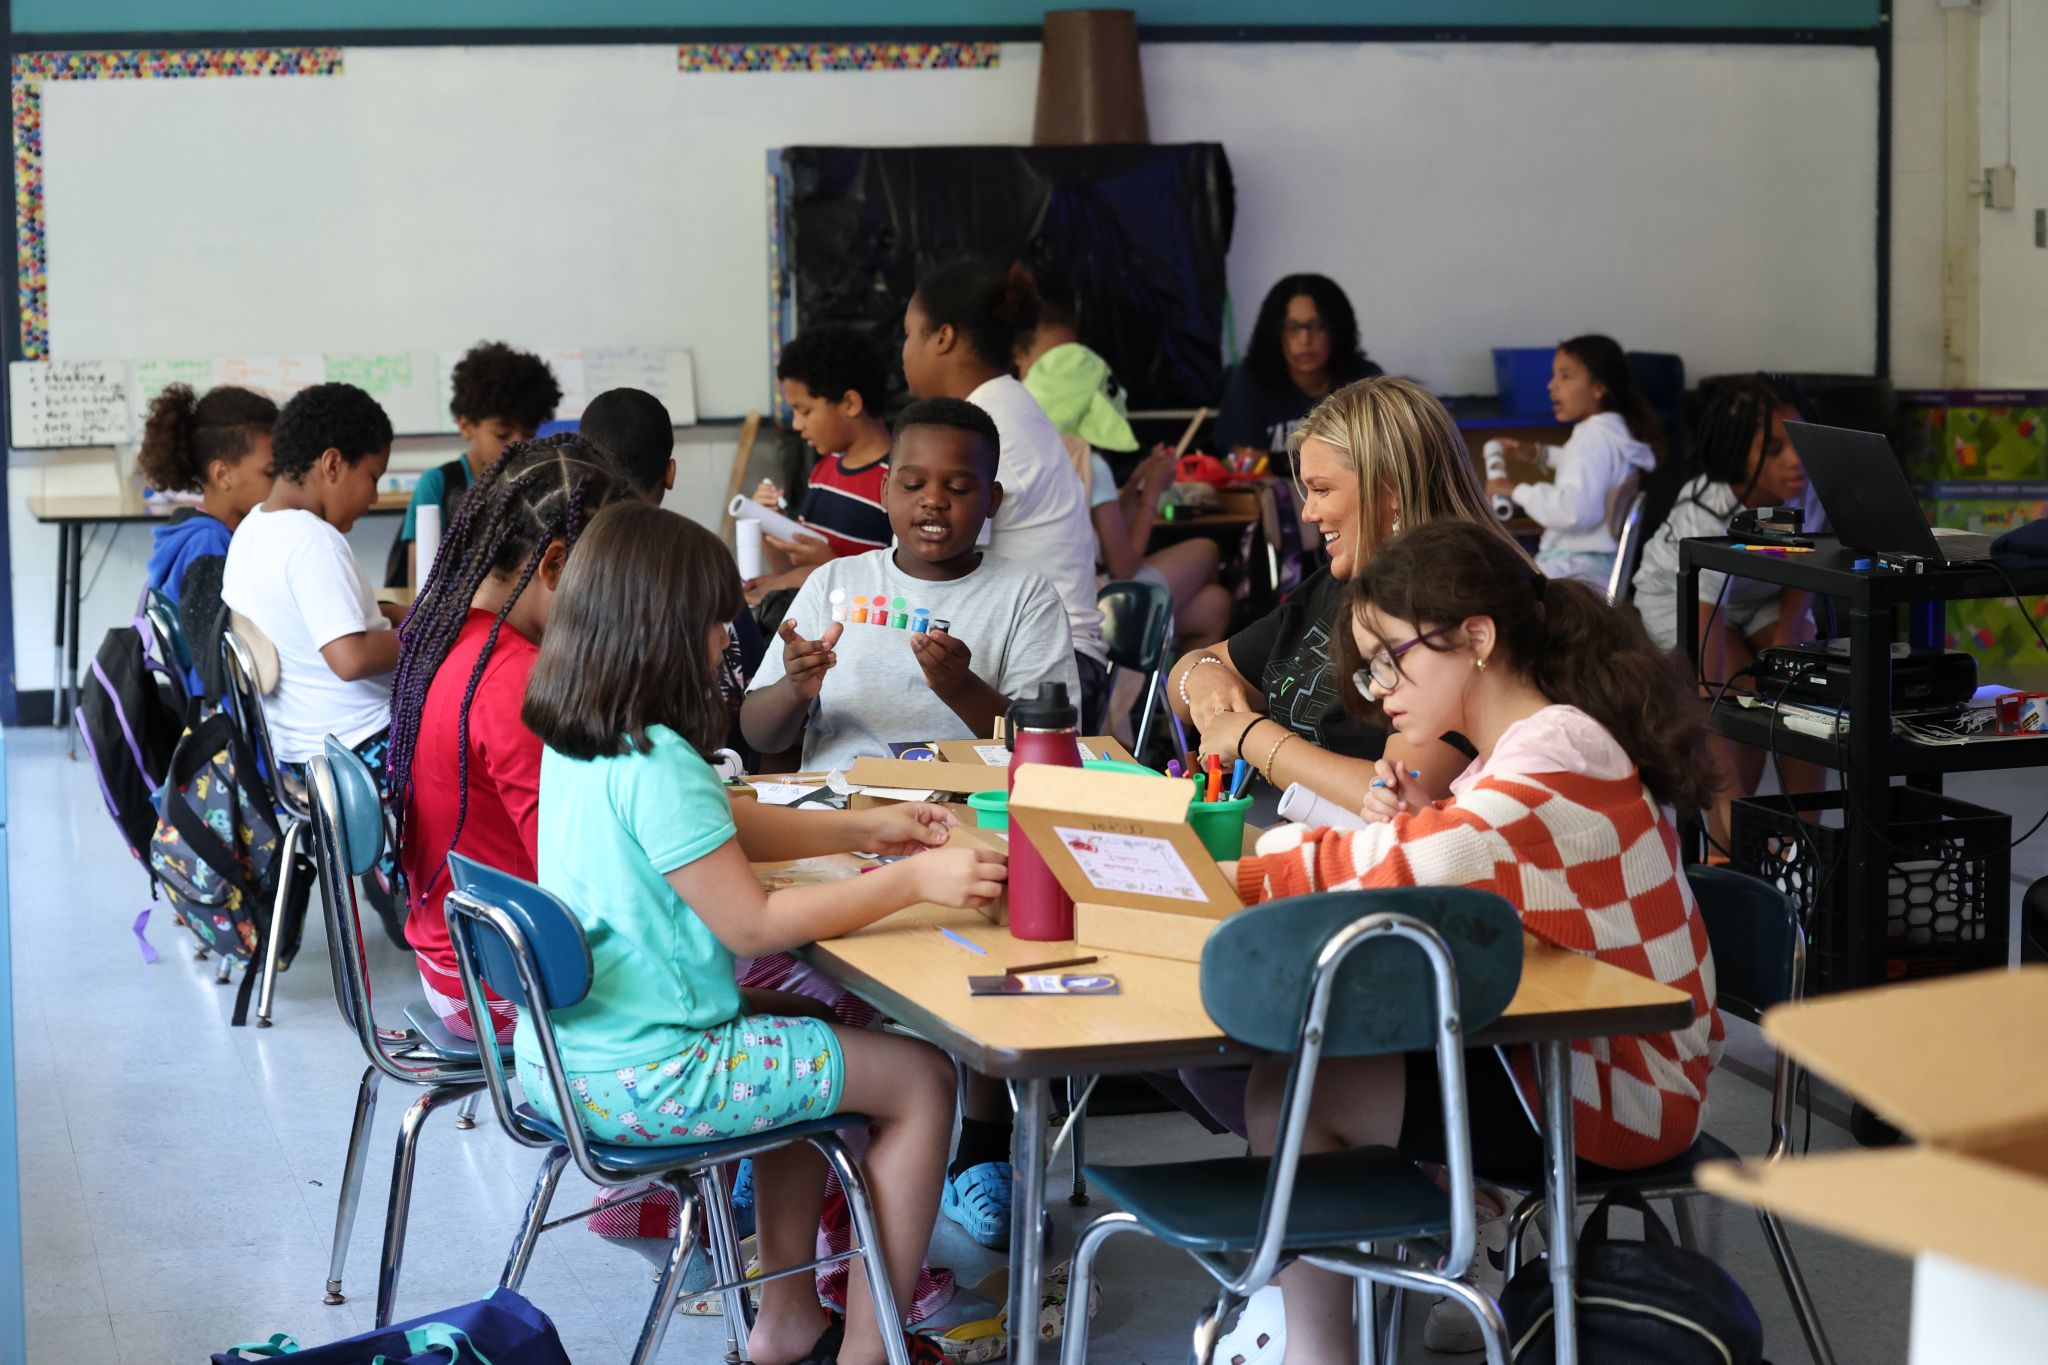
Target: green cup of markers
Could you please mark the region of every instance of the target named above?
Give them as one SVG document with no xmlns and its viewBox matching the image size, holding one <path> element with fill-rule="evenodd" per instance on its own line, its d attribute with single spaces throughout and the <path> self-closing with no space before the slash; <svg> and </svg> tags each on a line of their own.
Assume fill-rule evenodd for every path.
<svg viewBox="0 0 2048 1365">
<path fill-rule="evenodd" d="M 1196 800 L 1189 805 L 1188 821 L 1211 856 L 1220 861 L 1240 859 L 1243 855 L 1243 840 L 1246 815 L 1253 803 L 1251 796 L 1242 796 L 1235 799 L 1224 799 L 1213 802 Z"/>
</svg>

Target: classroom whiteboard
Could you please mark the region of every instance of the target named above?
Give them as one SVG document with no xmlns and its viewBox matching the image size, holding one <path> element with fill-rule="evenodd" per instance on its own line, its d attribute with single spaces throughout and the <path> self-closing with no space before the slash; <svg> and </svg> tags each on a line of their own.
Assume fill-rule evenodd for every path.
<svg viewBox="0 0 2048 1365">
<path fill-rule="evenodd" d="M 794 144 L 899 145 L 1029 142 L 1039 48 L 1010 43 L 995 70 L 683 75 L 672 46 L 350 48 L 338 77 L 46 83 L 42 93 L 52 357 L 454 353 L 485 337 L 540 349 L 588 339 L 693 351 L 699 409 L 728 418 L 770 402 L 766 151 Z M 1367 347 L 1388 368 L 1457 394 L 1492 390 L 1489 349 L 1608 329 L 1633 349 L 1678 351 L 1692 374 L 1751 368 L 1868 371 L 1875 354 L 1876 60 L 1868 48 L 1758 46 L 1192 43 L 1146 45 L 1143 58 L 1152 133 L 1159 141 L 1221 141 L 1231 156 L 1239 201 L 1229 274 L 1242 338 L 1269 283 L 1292 270 L 1335 275 L 1357 303 Z"/>
</svg>

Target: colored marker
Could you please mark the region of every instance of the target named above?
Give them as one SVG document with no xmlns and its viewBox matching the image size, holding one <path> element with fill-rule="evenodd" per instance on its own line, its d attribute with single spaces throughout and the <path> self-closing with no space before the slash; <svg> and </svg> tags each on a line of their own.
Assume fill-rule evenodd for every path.
<svg viewBox="0 0 2048 1365">
<path fill-rule="evenodd" d="M 1222 778 L 1220 763 L 1220 756 L 1211 753 L 1208 757 L 1205 802 L 1216 802 L 1220 797 Z"/>
<path fill-rule="evenodd" d="M 1388 787 L 1389 783 L 1382 779 L 1376 779 L 1368 785 L 1371 788 L 1381 788 Z M 1418 769 L 1409 769 L 1407 772 L 1409 777 L 1419 779 L 1421 775 Z"/>
<path fill-rule="evenodd" d="M 1248 763 L 1240 757 L 1234 762 L 1228 796 L 1230 800 L 1238 800 L 1249 779 L 1250 771 Z"/>
<path fill-rule="evenodd" d="M 1180 779 L 1185 775 L 1182 763 L 1177 759 L 1169 760 L 1165 773 L 1171 778 Z"/>
<path fill-rule="evenodd" d="M 986 949 L 963 936 L 943 926 L 936 926 L 939 932 L 957 945 L 966 949 L 978 955 L 986 955 Z"/>
</svg>

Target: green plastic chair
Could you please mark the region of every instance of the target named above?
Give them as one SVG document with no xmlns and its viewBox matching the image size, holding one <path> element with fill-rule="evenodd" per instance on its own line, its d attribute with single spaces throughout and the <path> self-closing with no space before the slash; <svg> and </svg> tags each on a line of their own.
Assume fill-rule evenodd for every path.
<svg viewBox="0 0 2048 1365">
<path fill-rule="evenodd" d="M 1203 951 L 1202 998 L 1211 1017 L 1230 1037 L 1270 1053 L 1292 1056 L 1274 1155 L 1143 1166 L 1087 1168 L 1087 1178 L 1121 1206 L 1085 1228 L 1074 1253 L 1069 1303 L 1088 1303 L 1095 1255 L 1109 1235 L 1136 1229 L 1182 1249 L 1218 1282 L 1219 1296 L 1196 1324 L 1192 1340 L 1198 1365 L 1210 1363 L 1224 1319 L 1293 1260 L 1355 1277 L 1359 1359 L 1372 1362 L 1378 1349 L 1375 1283 L 1447 1295 L 1462 1303 L 1481 1323 L 1489 1365 L 1507 1365 L 1505 1329 L 1494 1302 L 1457 1279 L 1469 1266 L 1476 1246 L 1473 1176 L 1464 1079 L 1464 1041 L 1502 1013 L 1519 985 L 1523 951 L 1520 919 L 1506 899 L 1466 888 L 1404 888 L 1303 895 L 1245 911 L 1221 923 Z M 1448 1193 L 1406 1158 L 1385 1147 L 1303 1156 L 1301 1146 L 1321 1057 L 1364 1057 L 1433 1049 L 1440 1067 Z M 1087 1315 L 1070 1313 L 1062 1365 L 1086 1361 Z M 1419 1255 L 1413 1264 L 1381 1252 L 1405 1247 Z"/>
</svg>

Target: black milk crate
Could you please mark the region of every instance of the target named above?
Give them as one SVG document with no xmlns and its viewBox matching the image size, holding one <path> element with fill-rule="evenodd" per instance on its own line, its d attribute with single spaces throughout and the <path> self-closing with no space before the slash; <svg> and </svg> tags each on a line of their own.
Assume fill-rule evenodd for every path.
<svg viewBox="0 0 2048 1365">
<path fill-rule="evenodd" d="M 1737 799 L 1732 810 L 1732 866 L 1777 885 L 1797 904 L 1809 938 L 1806 989 L 1818 993 L 2003 965 L 2007 961 L 2010 912 L 2010 816 L 1936 793 L 1896 784 L 1888 788 L 1888 810 L 1873 842 L 1885 864 L 1882 906 L 1847 906 L 1845 794 L 1839 791 Z M 1856 960 L 1850 950 L 1849 926 L 1853 915 L 1867 916 L 1866 942 L 1877 944 L 1878 965 Z M 1853 819 L 1870 819 L 1872 813 L 1856 810 Z"/>
</svg>

